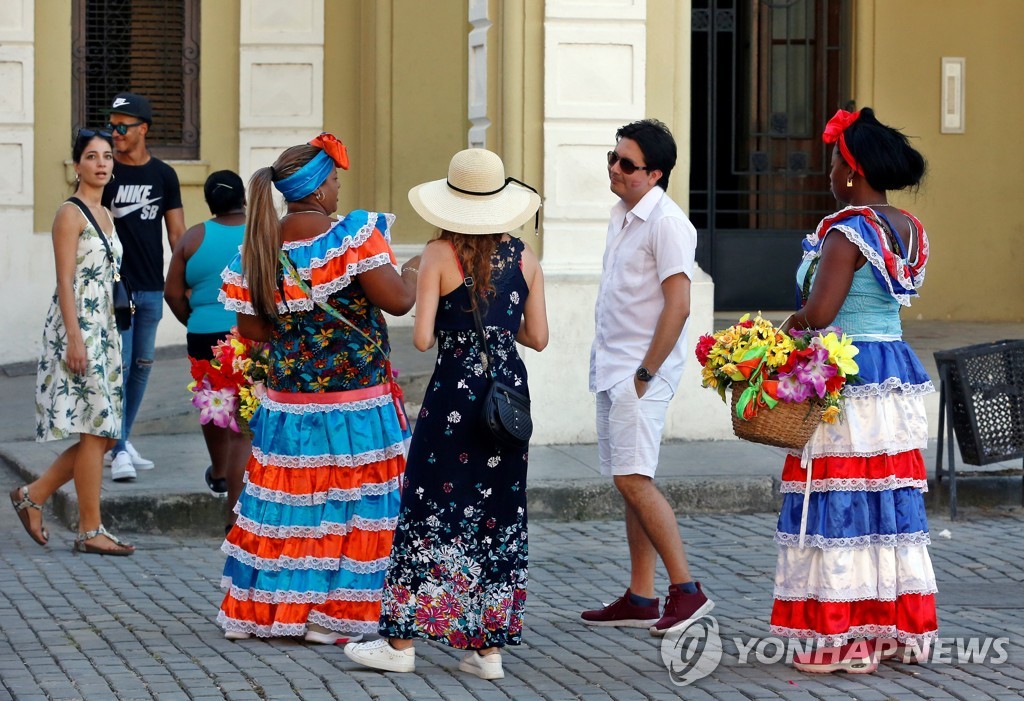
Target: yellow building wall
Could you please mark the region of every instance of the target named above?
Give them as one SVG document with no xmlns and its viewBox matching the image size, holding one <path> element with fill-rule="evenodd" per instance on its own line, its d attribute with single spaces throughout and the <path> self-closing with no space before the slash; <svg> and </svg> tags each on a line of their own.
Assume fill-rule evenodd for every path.
<svg viewBox="0 0 1024 701">
<path fill-rule="evenodd" d="M 239 0 L 205 0 L 201 3 L 200 36 L 200 159 L 196 161 L 169 161 L 176 171 L 181 182 L 186 225 L 193 225 L 211 216 L 204 200 L 202 187 L 209 173 L 219 169 L 238 169 L 239 41 Z M 56 206 L 73 192 L 74 170 L 70 167 L 72 110 L 71 97 L 71 0 L 55 0 L 47 3 L 47 21 L 35 21 L 36 47 L 67 47 L 66 51 L 37 51 L 35 62 L 35 98 L 36 122 L 34 188 L 34 231 L 49 232 Z"/>
<path fill-rule="evenodd" d="M 397 217 L 392 239 L 397 245 L 424 242 L 433 235 L 433 229 L 419 218 L 408 203 L 407 192 L 415 184 L 444 177 L 452 154 L 466 147 L 468 130 L 467 97 L 468 8 L 466 1 L 424 2 L 417 0 L 348 0 L 326 3 L 324 123 L 351 147 L 352 170 L 341 175 L 340 211 L 362 208 L 396 213 Z"/>
<path fill-rule="evenodd" d="M 1024 100 L 1019 77 L 1024 75 L 1024 52 L 1020 47 L 1020 28 L 1024 26 L 1024 3 L 1017 0 L 860 0 L 856 6 L 854 97 L 859 106 L 872 106 L 882 122 L 901 128 L 928 160 L 929 170 L 919 194 L 896 194 L 891 200 L 918 215 L 928 231 L 933 249 L 921 298 L 903 313 L 908 318 L 1007 321 L 1024 321 L 1024 222 L 1016 211 L 1024 175 L 1024 140 L 1018 137 Z M 940 133 L 941 57 L 965 57 L 965 134 Z"/>
</svg>

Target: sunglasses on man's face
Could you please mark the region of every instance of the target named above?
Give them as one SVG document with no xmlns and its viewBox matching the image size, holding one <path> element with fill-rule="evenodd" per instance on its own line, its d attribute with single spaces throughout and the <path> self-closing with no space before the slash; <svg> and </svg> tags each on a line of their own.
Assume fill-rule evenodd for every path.
<svg viewBox="0 0 1024 701">
<path fill-rule="evenodd" d="M 107 125 L 108 129 L 116 132 L 121 135 L 126 135 L 129 129 L 135 127 L 139 126 L 145 123 L 144 121 L 139 121 L 134 123 L 110 124 Z"/>
<path fill-rule="evenodd" d="M 620 157 L 615 151 L 609 151 L 607 154 L 608 166 L 611 167 L 618 163 L 621 171 L 627 175 L 631 175 L 638 170 L 649 171 L 648 167 L 636 165 L 630 158 Z"/>
<path fill-rule="evenodd" d="M 109 139 L 112 138 L 111 132 L 104 130 L 95 130 L 83 128 L 78 131 L 79 137 L 90 138 L 98 136 Z"/>
</svg>

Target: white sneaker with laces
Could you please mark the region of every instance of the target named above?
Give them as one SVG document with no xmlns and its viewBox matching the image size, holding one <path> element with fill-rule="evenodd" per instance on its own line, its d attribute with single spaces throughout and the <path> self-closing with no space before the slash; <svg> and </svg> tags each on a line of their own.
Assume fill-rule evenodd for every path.
<svg viewBox="0 0 1024 701">
<path fill-rule="evenodd" d="M 125 451 L 119 451 L 115 456 L 112 462 L 111 469 L 111 477 L 113 481 L 130 481 L 136 479 L 136 471 L 132 463 L 131 456 Z"/>
<path fill-rule="evenodd" d="M 485 656 L 480 655 L 477 651 L 469 651 L 462 659 L 459 664 L 460 670 L 477 676 L 482 679 L 489 680 L 502 679 L 504 676 L 500 652 L 493 652 Z"/>
<path fill-rule="evenodd" d="M 344 653 L 350 660 L 368 668 L 384 671 L 399 672 L 415 672 L 415 651 L 413 647 L 402 650 L 398 650 L 392 647 L 386 637 L 368 642 L 350 643 L 345 646 Z"/>
<path fill-rule="evenodd" d="M 153 461 L 145 458 L 138 452 L 130 441 L 126 441 L 125 446 L 126 451 L 130 457 L 134 468 L 138 470 L 146 470 L 153 469 L 155 465 Z"/>
</svg>

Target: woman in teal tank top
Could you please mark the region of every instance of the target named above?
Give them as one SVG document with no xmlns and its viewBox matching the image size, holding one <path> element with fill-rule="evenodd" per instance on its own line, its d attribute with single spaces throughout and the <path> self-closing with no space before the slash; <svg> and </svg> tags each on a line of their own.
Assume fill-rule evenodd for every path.
<svg viewBox="0 0 1024 701">
<path fill-rule="evenodd" d="M 212 348 L 227 335 L 236 323 L 236 315 L 226 310 L 218 300 L 221 284 L 221 272 L 238 252 L 242 243 L 245 227 L 245 196 L 243 180 L 233 171 L 223 170 L 211 174 L 204 185 L 205 199 L 214 217 L 187 230 L 175 247 L 166 278 L 165 299 L 177 319 L 187 327 L 187 348 L 189 356 L 198 360 L 213 360 Z M 213 494 L 228 498 L 228 527 L 235 518 L 233 510 L 243 486 L 243 474 L 251 448 L 249 438 L 229 428 L 222 428 L 208 422 L 201 427 L 211 460 L 204 477 Z"/>
</svg>

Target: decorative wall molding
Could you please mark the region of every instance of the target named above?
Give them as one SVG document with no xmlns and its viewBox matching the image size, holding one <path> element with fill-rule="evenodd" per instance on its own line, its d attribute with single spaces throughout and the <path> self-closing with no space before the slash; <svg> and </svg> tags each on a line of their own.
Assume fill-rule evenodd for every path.
<svg viewBox="0 0 1024 701">
<path fill-rule="evenodd" d="M 239 161 L 240 174 L 246 181 L 256 168 L 270 165 L 285 148 L 306 141 L 322 127 L 324 108 L 324 0 L 241 0 L 240 10 Z"/>
<path fill-rule="evenodd" d="M 34 116 L 34 3 L 30 0 L 5 0 L 0 6 L 0 160 L 5 165 L 0 171 L 0 221 L 7 223 L 7 214 L 21 218 L 21 211 L 32 208 L 34 194 L 33 180 Z M 4 225 L 0 227 L 4 235 L 31 232 L 31 226 L 24 229 Z"/>
<path fill-rule="evenodd" d="M 489 28 L 493 25 L 488 16 L 488 0 L 470 0 L 468 7 L 468 18 L 471 28 L 468 37 L 468 111 L 467 115 L 470 123 L 468 138 L 468 147 L 479 148 L 487 148 L 487 131 L 491 124 L 488 114 L 488 65 L 487 60 Z"/>
</svg>

